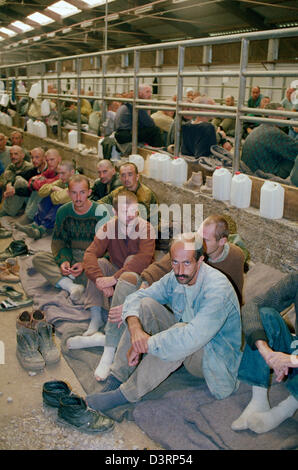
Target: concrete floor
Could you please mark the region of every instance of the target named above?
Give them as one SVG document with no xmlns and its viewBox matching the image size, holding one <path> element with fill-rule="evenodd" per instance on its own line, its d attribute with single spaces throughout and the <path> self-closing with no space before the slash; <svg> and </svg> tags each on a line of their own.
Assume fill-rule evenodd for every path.
<svg viewBox="0 0 298 470">
<path fill-rule="evenodd" d="M 77 431 L 65 426 L 57 425 L 56 420 L 57 410 L 43 407 L 42 398 L 42 389 L 43 383 L 49 380 L 64 380 L 69 384 L 75 393 L 84 396 L 84 392 L 76 377 L 62 356 L 60 362 L 56 365 L 45 368 L 43 372 L 32 375 L 29 371 L 22 368 L 16 356 L 16 318 L 25 308 L 6 312 L 0 312 L 0 340 L 4 346 L 5 355 L 0 362 L 0 450 L 7 450 L 61 450 L 90 449 L 121 450 L 162 449 L 155 443 L 132 422 L 125 421 L 121 423 L 115 423 L 114 429 L 107 434 L 91 436 Z M 11 238 L 0 240 L 0 251 L 4 250 L 11 242 Z M 22 291 L 22 285 L 18 284 L 12 284 L 17 290 Z M 56 342 L 59 348 L 59 338 L 56 337 Z"/>
</svg>

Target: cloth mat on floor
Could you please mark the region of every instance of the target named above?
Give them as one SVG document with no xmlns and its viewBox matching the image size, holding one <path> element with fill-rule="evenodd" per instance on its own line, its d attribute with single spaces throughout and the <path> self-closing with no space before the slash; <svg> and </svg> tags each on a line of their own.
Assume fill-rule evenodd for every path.
<svg viewBox="0 0 298 470">
<path fill-rule="evenodd" d="M 66 291 L 58 289 L 50 285 L 41 274 L 36 271 L 32 265 L 32 256 L 24 256 L 20 264 L 20 278 L 24 291 L 28 297 L 33 297 L 33 308 L 42 310 L 45 312 L 47 321 L 55 326 L 56 331 L 60 332 L 65 322 L 83 322 L 85 331 L 88 326 L 90 318 L 89 312 L 85 310 L 82 305 L 74 305 L 69 298 Z"/>
<path fill-rule="evenodd" d="M 258 435 L 250 431 L 233 432 L 230 428 L 231 422 L 238 417 L 250 400 L 251 388 L 241 383 L 239 390 L 225 400 L 215 400 L 211 395 L 205 383 L 191 376 L 183 366 L 143 399 L 136 404 L 116 408 L 107 412 L 109 416 L 117 421 L 125 419 L 132 420 L 150 437 L 167 449 L 177 450 L 190 449 L 298 449 L 298 416 L 288 419 L 275 430 L 262 435 Z M 55 325 L 57 331 L 61 336 L 61 349 L 64 357 L 87 394 L 100 392 L 103 385 L 95 380 L 94 373 L 104 348 L 92 348 L 76 350 L 68 350 L 66 342 L 69 337 L 82 334 L 87 328 L 90 317 L 82 307 L 73 305 L 65 292 L 50 286 L 40 274 L 36 272 L 32 266 L 32 256 L 24 256 L 20 265 L 20 277 L 25 293 L 34 299 L 34 308 L 44 309 L 48 321 Z M 265 291 L 281 279 L 285 274 L 269 266 L 258 263 L 251 267 L 246 276 L 244 290 L 246 302 L 255 296 Z M 282 384 L 275 384 L 270 391 L 271 406 L 277 403 L 287 396 L 288 392 Z M 43 245 L 41 249 L 45 249 L 47 241 L 43 239 L 39 241 Z M 36 251 L 36 241 L 32 246 Z"/>
</svg>

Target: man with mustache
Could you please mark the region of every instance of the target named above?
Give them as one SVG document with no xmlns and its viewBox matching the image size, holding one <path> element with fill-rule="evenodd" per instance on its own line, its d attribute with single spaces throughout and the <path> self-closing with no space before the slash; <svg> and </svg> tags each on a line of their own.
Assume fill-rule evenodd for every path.
<svg viewBox="0 0 298 470">
<path fill-rule="evenodd" d="M 227 398 L 237 387 L 237 372 L 241 357 L 241 332 L 240 307 L 235 290 L 225 275 L 204 263 L 205 253 L 203 239 L 197 234 L 189 234 L 173 240 L 170 249 L 172 271 L 146 289 L 141 289 L 128 296 L 124 304 L 122 318 L 127 327 L 122 335 L 109 376 L 101 393 L 86 396 L 88 406 L 97 410 L 104 411 L 120 405 L 136 402 L 159 385 L 173 372 L 183 364 L 193 376 L 206 380 L 210 392 L 218 399 Z"/>
</svg>

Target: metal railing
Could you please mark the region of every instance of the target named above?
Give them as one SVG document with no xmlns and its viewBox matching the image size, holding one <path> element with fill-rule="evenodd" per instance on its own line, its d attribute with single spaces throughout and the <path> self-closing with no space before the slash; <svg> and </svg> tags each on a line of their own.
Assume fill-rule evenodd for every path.
<svg viewBox="0 0 298 470">
<path fill-rule="evenodd" d="M 229 117 L 235 119 L 235 139 L 233 171 L 237 171 L 239 168 L 243 122 L 266 123 L 285 125 L 285 121 L 279 117 L 291 118 L 291 126 L 298 126 L 298 121 L 296 112 L 282 111 L 276 111 L 254 108 L 248 108 L 245 104 L 245 94 L 248 86 L 246 80 L 255 77 L 282 77 L 284 81 L 288 77 L 298 78 L 298 71 L 289 69 L 283 70 L 248 70 L 248 60 L 250 41 L 257 40 L 267 40 L 298 36 L 298 28 L 287 28 L 275 30 L 213 37 L 146 45 L 64 57 L 59 57 L 42 60 L 0 66 L 2 76 L 1 80 L 9 82 L 12 78 L 19 79 L 24 79 L 29 83 L 39 80 L 43 83 L 41 98 L 57 99 L 58 121 L 58 138 L 62 140 L 61 115 L 62 101 L 72 101 L 77 102 L 77 115 L 78 141 L 81 142 L 81 100 L 85 98 L 90 99 L 89 95 L 81 94 L 82 80 L 91 79 L 98 79 L 101 84 L 101 95 L 92 95 L 92 100 L 99 100 L 102 105 L 102 118 L 105 119 L 108 101 L 132 102 L 133 111 L 132 134 L 132 152 L 136 154 L 138 139 L 137 133 L 138 125 L 138 109 L 174 110 L 177 117 L 175 123 L 175 154 L 178 155 L 180 147 L 181 116 L 185 114 L 196 116 L 210 116 L 210 109 L 213 117 Z M 233 77 L 238 79 L 238 94 L 235 106 L 198 104 L 183 101 L 183 95 L 184 79 L 191 77 L 202 78 L 217 77 Z M 231 43 L 241 42 L 239 70 L 225 71 L 195 70 L 191 71 L 185 69 L 185 48 L 197 46 L 208 47 L 213 45 Z M 138 97 L 139 79 L 146 80 L 153 77 L 162 78 L 176 78 L 176 102 L 164 100 L 143 100 Z M 158 51 L 177 48 L 177 71 L 160 71 L 145 72 L 140 69 L 140 56 L 143 52 L 152 51 Z M 112 79 L 131 79 L 133 83 L 133 98 L 116 98 L 107 94 L 107 82 Z M 112 73 L 108 71 L 107 63 L 110 56 L 117 55 L 125 55 L 133 53 L 132 72 Z M 61 82 L 67 79 L 75 79 L 77 95 L 62 93 Z M 82 60 L 91 57 L 95 59 L 97 73 L 82 73 Z M 47 79 L 58 81 L 57 93 L 46 93 L 44 84 Z M 62 74 L 62 62 L 72 60 L 75 64 L 75 72 L 70 74 Z M 27 71 L 36 66 L 40 66 L 41 72 L 37 75 L 19 75 L 19 71 L 25 68 Z M 55 62 L 55 73 L 46 73 L 46 66 Z M 20 98 L 29 94 L 16 92 L 16 96 Z M 186 107 L 193 108 L 189 112 L 182 109 Z M 212 65 L 209 61 L 206 66 Z M 270 119 L 265 116 L 270 115 Z"/>
</svg>

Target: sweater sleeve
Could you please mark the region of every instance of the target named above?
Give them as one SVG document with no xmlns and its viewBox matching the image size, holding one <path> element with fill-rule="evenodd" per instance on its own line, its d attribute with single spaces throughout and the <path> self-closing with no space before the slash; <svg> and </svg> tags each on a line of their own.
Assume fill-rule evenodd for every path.
<svg viewBox="0 0 298 470">
<path fill-rule="evenodd" d="M 169 252 L 167 254 L 162 257 L 159 261 L 156 261 L 148 266 L 149 267 L 145 268 L 141 274 L 142 279 L 147 282 L 150 286 L 153 282 L 155 282 L 161 279 L 165 274 L 169 273 L 172 269 Z"/>
<path fill-rule="evenodd" d="M 84 270 L 86 275 L 91 281 L 95 282 L 98 277 L 102 277 L 103 274 L 98 264 L 98 258 L 103 257 L 107 250 L 108 246 L 108 238 L 103 236 L 101 237 L 96 234 L 93 241 L 89 246 L 85 252 L 84 256 L 83 261 Z M 106 229 L 106 225 L 102 226 L 98 232 L 103 233 Z"/>
<path fill-rule="evenodd" d="M 261 319 L 260 310 L 262 307 L 266 307 L 274 309 L 280 313 L 286 308 L 295 302 L 296 314 L 296 328 L 297 330 L 298 286 L 298 273 L 291 273 L 282 279 L 265 293 L 262 295 L 256 297 L 246 304 L 244 306 L 241 313 L 243 329 L 245 336 L 247 342 L 252 349 L 256 349 L 255 342 L 258 340 L 268 341 Z"/>
</svg>

